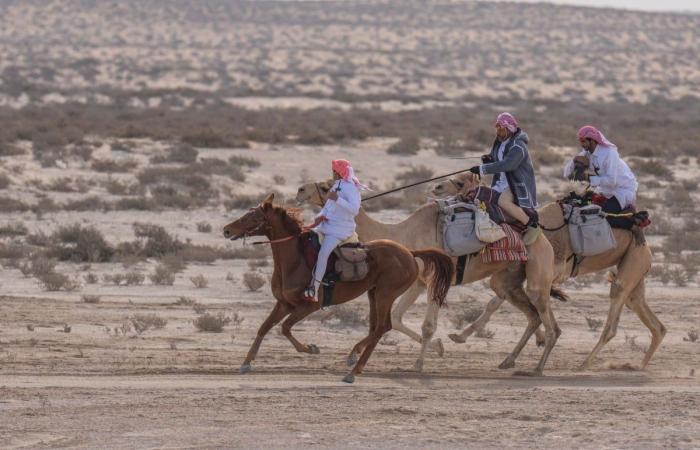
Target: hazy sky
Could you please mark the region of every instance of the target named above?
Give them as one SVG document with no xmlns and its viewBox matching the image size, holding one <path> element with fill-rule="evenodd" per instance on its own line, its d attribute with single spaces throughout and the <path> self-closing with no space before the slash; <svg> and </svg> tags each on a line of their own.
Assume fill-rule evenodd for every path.
<svg viewBox="0 0 700 450">
<path fill-rule="evenodd" d="M 656 11 L 687 11 L 700 12 L 700 0 L 514 0 L 517 1 L 526 1 L 530 2 L 537 1 L 543 1 L 551 3 L 572 4 L 586 6 L 603 6 L 630 9 Z"/>
</svg>

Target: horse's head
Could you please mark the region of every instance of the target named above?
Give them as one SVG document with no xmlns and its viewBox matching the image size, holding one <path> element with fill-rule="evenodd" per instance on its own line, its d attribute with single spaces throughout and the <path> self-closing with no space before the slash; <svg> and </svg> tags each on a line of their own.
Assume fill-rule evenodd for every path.
<svg viewBox="0 0 700 450">
<path fill-rule="evenodd" d="M 470 172 L 466 172 L 458 175 L 452 178 L 449 178 L 435 185 L 431 191 L 433 195 L 440 196 L 453 196 L 461 193 L 465 193 L 472 189 L 476 188 L 480 182 L 480 178 L 476 175 Z"/>
<path fill-rule="evenodd" d="M 275 194 L 269 194 L 258 206 L 251 208 L 248 212 L 238 219 L 230 223 L 223 228 L 223 234 L 225 238 L 232 240 L 236 240 L 243 237 L 254 236 L 261 236 L 265 234 L 269 225 L 269 213 L 273 210 L 272 203 Z"/>
<path fill-rule="evenodd" d="M 323 181 L 314 183 L 307 183 L 299 187 L 296 197 L 297 204 L 308 203 L 323 206 L 327 198 L 327 195 L 333 185 L 333 179 Z"/>
</svg>

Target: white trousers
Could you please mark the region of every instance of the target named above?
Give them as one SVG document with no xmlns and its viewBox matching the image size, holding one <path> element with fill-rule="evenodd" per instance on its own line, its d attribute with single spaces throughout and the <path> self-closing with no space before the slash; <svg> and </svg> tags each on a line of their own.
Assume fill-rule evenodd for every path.
<svg viewBox="0 0 700 450">
<path fill-rule="evenodd" d="M 314 273 L 314 286 L 317 297 L 319 296 L 319 288 L 327 267 L 328 258 L 332 252 L 344 239 L 329 235 L 325 235 L 319 252 L 315 270 Z"/>
</svg>

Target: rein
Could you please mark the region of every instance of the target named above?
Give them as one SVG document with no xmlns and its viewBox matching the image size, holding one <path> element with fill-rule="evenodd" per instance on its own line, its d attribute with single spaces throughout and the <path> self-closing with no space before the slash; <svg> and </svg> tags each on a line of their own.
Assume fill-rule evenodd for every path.
<svg viewBox="0 0 700 450">
<path fill-rule="evenodd" d="M 289 241 L 300 237 L 305 233 L 311 230 L 311 228 L 305 227 L 303 227 L 300 233 L 292 235 L 287 237 L 274 240 L 263 241 L 255 242 L 251 243 L 251 245 L 275 244 Z"/>
</svg>

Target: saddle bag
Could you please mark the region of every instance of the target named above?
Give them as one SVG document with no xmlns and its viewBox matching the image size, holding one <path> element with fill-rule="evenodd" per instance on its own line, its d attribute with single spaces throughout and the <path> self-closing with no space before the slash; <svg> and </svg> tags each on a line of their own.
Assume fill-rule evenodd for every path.
<svg viewBox="0 0 700 450">
<path fill-rule="evenodd" d="M 336 249 L 335 252 L 337 256 L 335 264 L 335 270 L 339 275 L 341 281 L 357 281 L 362 280 L 367 276 L 369 269 L 367 259 L 367 250 L 362 246 L 357 244 L 355 245 L 350 244 Z"/>
<path fill-rule="evenodd" d="M 574 207 L 570 205 L 564 205 L 572 210 L 565 211 L 565 217 L 569 215 L 569 229 L 570 239 L 573 251 L 580 256 L 594 256 L 615 248 L 616 242 L 610 225 L 606 219 L 606 216 L 599 205 L 592 204 L 580 207 Z"/>
<path fill-rule="evenodd" d="M 442 239 L 442 245 L 445 251 L 453 256 L 461 256 L 475 253 L 481 250 L 486 244 L 478 239 L 476 232 L 476 216 L 478 208 L 473 204 L 465 203 L 457 199 L 447 199 L 443 200 L 437 200 L 439 210 L 438 217 L 438 232 Z"/>
</svg>

